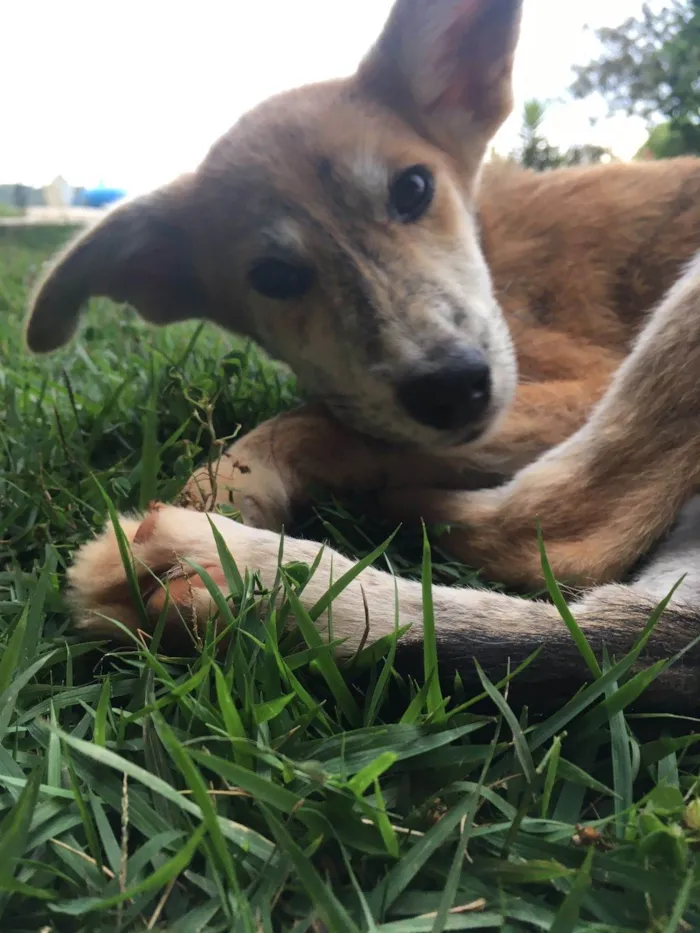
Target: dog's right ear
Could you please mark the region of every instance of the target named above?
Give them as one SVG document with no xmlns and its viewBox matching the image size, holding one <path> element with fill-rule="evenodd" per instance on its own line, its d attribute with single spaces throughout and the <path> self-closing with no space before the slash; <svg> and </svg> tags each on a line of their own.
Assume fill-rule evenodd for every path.
<svg viewBox="0 0 700 933">
<path fill-rule="evenodd" d="M 489 140 L 512 109 L 512 66 L 520 29 L 523 0 L 397 0 L 378 41 L 360 66 L 357 78 L 364 90 L 396 111 L 422 134 L 458 159 L 469 170 L 479 163 Z"/>
<path fill-rule="evenodd" d="M 210 298 L 195 268 L 187 221 L 193 189 L 194 176 L 188 175 L 150 194 L 118 206 L 96 225 L 80 236 L 53 262 L 31 298 L 26 330 L 26 342 L 31 351 L 41 353 L 53 351 L 68 342 L 77 330 L 81 308 L 91 296 L 101 296 L 132 305 L 146 320 L 158 324 L 209 316 Z"/>
</svg>

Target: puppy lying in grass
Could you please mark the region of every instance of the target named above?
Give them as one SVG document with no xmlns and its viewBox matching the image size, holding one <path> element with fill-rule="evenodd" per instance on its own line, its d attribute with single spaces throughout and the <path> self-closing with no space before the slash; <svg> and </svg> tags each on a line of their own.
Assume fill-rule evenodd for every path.
<svg viewBox="0 0 700 933">
<path fill-rule="evenodd" d="M 31 349 L 48 352 L 72 337 L 84 302 L 94 293 L 130 303 L 155 324 L 201 316 L 247 336 L 290 365 L 317 403 L 263 424 L 193 478 L 181 500 L 195 511 L 160 506 L 139 520 L 123 521 L 142 595 L 131 592 L 114 529 L 78 552 L 71 578 L 79 618 L 90 634 L 115 633 L 110 617 L 132 630 L 160 618 L 165 596 L 157 580 L 169 580 L 168 627 L 205 626 L 211 615 L 210 594 L 189 562 L 196 562 L 222 585 L 226 580 L 214 529 L 220 533 L 241 571 L 258 571 L 267 590 L 277 577 L 281 527 L 319 479 L 336 491 L 380 488 L 388 515 L 450 524 L 449 546 L 457 558 L 506 583 L 529 589 L 543 581 L 536 526 L 540 521 L 553 573 L 586 591 L 572 609 L 593 650 L 628 651 L 657 605 L 683 576 L 645 649 L 650 660 L 680 652 L 700 633 L 700 526 L 694 499 L 700 472 L 700 262 L 691 260 L 700 238 L 700 162 L 689 158 L 666 163 L 600 166 L 535 175 L 510 166 L 482 165 L 488 144 L 512 107 L 511 76 L 521 14 L 520 0 L 398 0 L 383 33 L 354 76 L 281 94 L 242 118 L 211 150 L 198 171 L 115 210 L 61 255 L 34 296 L 26 334 Z M 518 662 L 543 643 L 535 676 L 579 682 L 587 668 L 554 606 L 478 590 L 435 588 L 434 598 L 439 659 L 447 670 L 471 667 L 474 655 L 490 668 Z M 368 620 L 371 640 L 393 632 L 396 585 L 401 622 L 413 622 L 405 644 L 421 641 L 421 591 L 419 585 L 364 567 L 337 598 L 332 615 L 342 654 L 357 650 Z M 287 537 L 283 559 L 319 564 L 300 598 L 311 613 L 333 578 L 351 571 L 351 562 L 318 544 Z M 658 682 L 670 695 L 691 702 L 697 691 L 699 654 L 692 650 Z M 224 502 L 239 510 L 241 523 L 203 512 Z M 652 559 L 631 582 L 628 573 L 650 551 Z"/>
</svg>

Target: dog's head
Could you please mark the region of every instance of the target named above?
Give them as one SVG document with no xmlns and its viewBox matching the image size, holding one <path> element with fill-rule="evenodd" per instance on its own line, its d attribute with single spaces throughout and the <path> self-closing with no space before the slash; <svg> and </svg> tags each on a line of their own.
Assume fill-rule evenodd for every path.
<svg viewBox="0 0 700 933">
<path fill-rule="evenodd" d="M 389 439 L 427 445 L 460 443 L 481 436 L 510 403 L 516 380 L 514 353 L 480 246 L 474 195 L 486 146 L 511 109 L 511 71 L 523 0 L 398 0 L 381 37 L 352 78 L 305 87 L 270 99 L 245 116 L 213 147 L 198 170 L 151 194 L 119 206 L 75 242 L 57 260 L 35 293 L 27 328 L 28 347 L 37 352 L 51 351 L 69 340 L 76 329 L 80 308 L 92 294 L 132 304 L 149 321 L 161 324 L 200 316 L 255 339 L 269 352 L 289 364 L 304 387 L 359 430 Z"/>
</svg>

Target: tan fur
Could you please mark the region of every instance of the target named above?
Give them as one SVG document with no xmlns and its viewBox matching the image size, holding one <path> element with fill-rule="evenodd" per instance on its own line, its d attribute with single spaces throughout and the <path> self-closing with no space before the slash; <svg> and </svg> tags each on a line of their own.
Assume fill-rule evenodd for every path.
<svg viewBox="0 0 700 933">
<path fill-rule="evenodd" d="M 115 607 L 112 587 L 98 588 L 103 579 L 95 548 L 111 549 L 114 538 L 113 528 L 79 551 L 68 575 L 78 623 L 89 635 L 110 635 L 126 641 L 125 632 L 153 631 L 166 605 L 165 647 L 181 649 L 188 629 L 198 638 L 215 615 L 205 583 L 190 569 L 190 561 L 209 570 L 225 595 L 227 591 L 210 522 L 215 523 L 241 573 L 255 571 L 272 599 L 278 602 L 283 594 L 277 584 L 280 537 L 273 532 L 248 527 L 221 516 L 168 506 L 145 517 L 150 533 L 134 550 L 134 565 L 142 581 L 157 576 L 162 582 L 144 595 L 145 618 L 141 618 L 127 596 Z M 582 677 L 582 663 L 555 608 L 543 602 L 523 600 L 483 590 L 437 586 L 432 589 L 440 660 L 448 671 L 458 669 L 466 679 L 474 675 L 473 656 L 494 676 L 500 677 L 541 647 L 538 663 L 528 667 L 522 680 L 529 683 L 547 680 L 567 690 Z M 333 602 L 333 634 L 341 659 L 352 658 L 363 645 L 395 632 L 397 609 L 401 626 L 411 626 L 401 641 L 400 659 L 409 660 L 412 652 L 422 653 L 422 584 L 366 568 Z M 627 652 L 663 594 L 651 582 L 643 580 L 633 587 L 611 586 L 597 588 L 571 607 L 595 652 L 605 645 L 613 654 Z M 313 609 L 332 583 L 352 569 L 353 561 L 318 543 L 296 539 L 284 539 L 282 562 L 302 562 L 317 569 L 299 596 L 307 612 Z M 684 647 L 697 633 L 697 617 L 681 586 L 658 627 L 653 648 L 645 654 L 651 660 Z M 690 662 L 669 670 L 651 693 L 656 700 L 676 705 L 691 705 L 700 682 L 697 651 Z M 328 615 L 324 612 L 315 623 L 321 632 L 328 636 Z M 111 616 L 122 624 L 118 629 L 108 623 Z M 133 541 L 133 523 L 129 520 L 130 536 Z M 162 559 L 170 553 L 169 564 Z"/>
<path fill-rule="evenodd" d="M 587 587 L 618 581 L 662 538 L 697 488 L 700 459 L 700 263 L 684 269 L 700 245 L 700 159 L 588 167 L 538 174 L 500 163 L 481 165 L 488 142 L 511 108 L 511 66 L 520 20 L 521 0 L 398 0 L 384 32 L 353 78 L 294 90 L 264 103 L 239 121 L 212 149 L 197 172 L 114 211 L 60 256 L 34 295 L 27 333 L 29 347 L 45 352 L 66 341 L 76 329 L 80 307 L 94 293 L 129 302 L 157 324 L 199 315 L 253 338 L 292 367 L 319 402 L 268 422 L 237 442 L 212 469 L 202 468 L 183 491 L 182 503 L 201 509 L 232 501 L 247 525 L 279 530 L 318 481 L 336 490 L 381 489 L 390 515 L 449 523 L 454 554 L 501 580 L 529 587 L 542 579 L 535 527 L 540 520 L 554 572 Z M 439 591 L 442 656 L 451 663 L 473 651 L 522 654 L 538 636 L 556 645 L 566 672 L 577 666 L 576 653 L 563 647 L 552 607 L 474 591 Z M 465 431 L 420 425 L 396 399 L 400 380 L 465 348 L 476 348 L 490 365 L 492 388 L 488 409 Z M 672 572 L 700 571 L 700 525 L 695 510 L 650 569 L 631 586 L 602 586 L 578 604 L 579 620 L 591 639 L 627 646 Z M 80 617 L 93 630 L 106 607 L 132 631 L 138 626 L 117 563 L 115 538 L 109 534 L 80 553 L 71 575 Z M 149 515 L 133 556 L 159 579 L 177 557 L 198 555 L 217 569 L 206 516 L 165 510 Z M 398 223 L 387 207 L 392 179 L 416 163 L 429 169 L 435 180 L 434 200 L 417 222 Z M 311 276 L 305 294 L 284 301 L 264 296 L 252 285 L 251 270 L 269 256 L 291 258 Z M 226 522 L 222 527 L 238 560 L 271 576 L 277 563 L 277 536 Z M 659 651 L 700 629 L 700 582 L 692 574 L 671 608 Z M 379 635 L 393 627 L 392 580 L 367 570 L 361 577 L 376 595 L 373 623 Z M 357 583 L 341 599 L 334 616 L 352 646 L 365 625 Z M 186 574 L 174 582 L 174 601 L 203 622 L 212 608 Z M 419 590 L 403 581 L 399 587 L 408 615 L 418 616 Z M 319 545 L 288 539 L 292 559 L 314 558 Z M 150 588 L 144 595 L 147 615 L 163 608 L 163 597 Z M 696 684 L 693 666 L 678 690 Z M 329 582 L 323 562 L 317 586 Z"/>
<path fill-rule="evenodd" d="M 400 485 L 445 485 L 460 488 L 483 485 L 483 473 L 508 477 L 581 427 L 606 390 L 652 310 L 700 245 L 700 160 L 688 158 L 662 162 L 648 162 L 567 169 L 542 175 L 501 164 L 486 167 L 479 196 L 484 245 L 498 296 L 516 346 L 520 379 L 514 403 L 492 435 L 482 442 L 444 450 L 411 450 L 383 445 L 340 424 L 320 408 L 300 410 L 269 421 L 237 442 L 214 468 L 215 500 L 237 503 L 253 523 L 277 529 L 290 521 L 292 505 L 301 503 L 312 485 L 323 482 L 336 491 Z M 193 479 L 186 493 L 195 501 L 202 495 L 211 504 L 212 475 L 204 468 Z M 512 581 L 513 573 L 506 565 L 497 571 Z M 596 503 L 578 501 L 577 510 Z"/>
</svg>

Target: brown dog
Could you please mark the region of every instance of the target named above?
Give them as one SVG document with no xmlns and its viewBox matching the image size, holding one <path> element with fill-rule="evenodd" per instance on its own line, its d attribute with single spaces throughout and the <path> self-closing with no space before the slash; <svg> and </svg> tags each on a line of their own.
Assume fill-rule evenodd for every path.
<svg viewBox="0 0 700 933">
<path fill-rule="evenodd" d="M 187 505 L 234 501 L 245 525 L 218 518 L 235 559 L 273 580 L 280 546 L 276 531 L 319 479 L 336 490 L 383 487 L 390 514 L 449 523 L 454 554 L 504 581 L 531 586 L 541 578 L 535 523 L 540 520 L 554 572 L 592 589 L 573 610 L 593 644 L 628 649 L 655 605 L 687 573 L 661 623 L 652 654 L 666 656 L 700 634 L 700 527 L 694 500 L 641 576 L 629 585 L 614 584 L 664 536 L 695 491 L 700 465 L 700 264 L 688 265 L 700 240 L 700 161 L 693 159 L 563 170 L 539 176 L 502 163 L 482 165 L 487 145 L 511 109 L 511 71 L 523 0 L 398 0 L 383 33 L 353 78 L 298 89 L 263 103 L 216 143 L 197 172 L 116 210 L 61 255 L 35 294 L 27 329 L 29 348 L 44 353 L 67 341 L 76 329 L 80 308 L 92 294 L 132 303 L 149 322 L 162 323 L 200 316 L 252 337 L 291 367 L 319 404 L 266 422 L 227 452 L 214 471 L 200 470 L 184 493 Z M 547 642 L 538 670 L 569 678 L 582 664 L 553 606 L 485 592 L 437 588 L 435 599 L 443 659 L 457 664 L 475 654 L 491 667 Z M 172 571 L 174 553 L 213 567 L 217 559 L 207 515 L 161 508 L 142 525 L 126 523 L 137 557 L 158 573 Z M 71 576 L 83 621 L 92 631 L 106 628 L 97 611 L 136 626 L 112 531 L 80 552 Z M 372 635 L 378 638 L 394 628 L 394 580 L 367 569 L 334 608 L 335 635 L 347 638 L 342 651 L 353 652 L 366 626 L 362 589 L 370 590 Z M 312 602 L 347 562 L 327 550 L 303 599 Z M 680 695 L 697 686 L 697 655 L 664 681 Z M 398 594 L 405 618 L 418 621 L 420 593 L 413 584 L 402 580 Z M 285 559 L 314 560 L 320 545 L 286 538 Z M 189 582 L 186 597 L 203 618 L 211 607 Z"/>
</svg>

